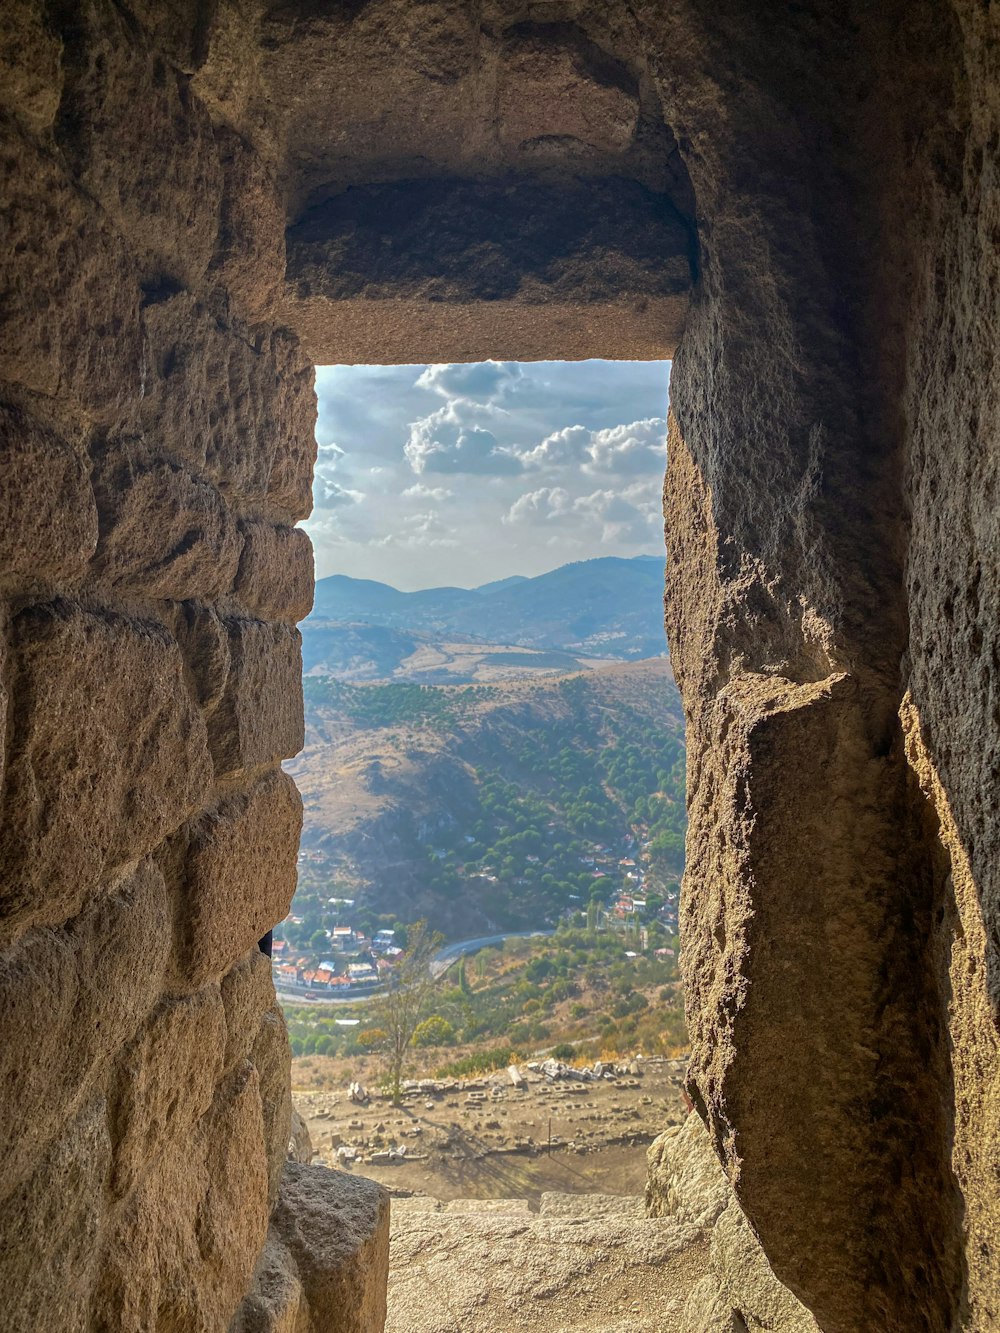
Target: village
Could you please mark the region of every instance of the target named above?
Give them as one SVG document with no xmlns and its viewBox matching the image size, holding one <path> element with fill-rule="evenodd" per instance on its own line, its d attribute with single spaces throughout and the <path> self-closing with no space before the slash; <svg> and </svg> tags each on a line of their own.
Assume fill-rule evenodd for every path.
<svg viewBox="0 0 1000 1333">
<path fill-rule="evenodd" d="M 323 848 L 302 848 L 298 854 L 300 885 L 291 913 L 276 931 L 273 946 L 275 984 L 280 994 L 297 999 L 353 999 L 382 987 L 406 949 L 407 928 L 401 921 L 386 926 L 373 922 L 354 897 L 323 896 L 318 886 L 340 884 L 353 868 L 331 857 Z M 649 839 L 647 828 L 634 824 L 618 848 L 598 843 L 585 847 L 577 856 L 581 879 L 590 881 L 590 892 L 567 894 L 564 910 L 538 921 L 539 930 L 562 924 L 585 925 L 591 930 L 620 931 L 627 958 L 649 948 L 649 924 L 656 922 L 672 935 L 677 934 L 677 885 L 668 884 L 666 893 L 647 891 Z M 460 866 L 455 868 L 471 889 L 478 883 L 500 884 L 501 876 L 493 865 Z M 540 854 L 524 855 L 525 875 L 513 875 L 513 883 L 523 887 L 544 863 Z M 430 866 L 442 863 L 449 849 L 430 847 Z M 578 878 L 574 887 L 585 888 Z"/>
</svg>

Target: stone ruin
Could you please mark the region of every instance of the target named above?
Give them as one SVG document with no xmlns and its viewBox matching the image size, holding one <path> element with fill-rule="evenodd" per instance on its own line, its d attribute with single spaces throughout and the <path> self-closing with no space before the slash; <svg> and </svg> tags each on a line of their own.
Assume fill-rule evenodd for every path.
<svg viewBox="0 0 1000 1333">
<path fill-rule="evenodd" d="M 310 509 L 315 361 L 673 356 L 666 521 L 668 635 L 688 722 L 690 828 L 682 926 L 692 1057 L 688 1086 L 754 1242 L 825 1333 L 932 1333 L 1000 1328 L 998 1001 L 1000 997 L 1000 546 L 999 542 L 1000 18 L 995 0 L 808 0 L 786 6 L 716 0 L 6 0 L 0 13 L 2 139 L 0 321 L 2 676 L 0 1261 L 6 1330 L 379 1329 L 384 1310 L 387 1201 L 373 1189 L 284 1159 L 290 1115 L 288 1043 L 258 939 L 286 913 L 292 891 L 300 803 L 279 764 L 302 743 L 298 620 L 311 605 L 311 549 L 296 524 Z"/>
</svg>

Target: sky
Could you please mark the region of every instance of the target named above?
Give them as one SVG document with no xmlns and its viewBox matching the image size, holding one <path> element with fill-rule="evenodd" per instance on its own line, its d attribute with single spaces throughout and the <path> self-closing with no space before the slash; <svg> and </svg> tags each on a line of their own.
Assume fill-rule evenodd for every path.
<svg viewBox="0 0 1000 1333">
<path fill-rule="evenodd" d="M 444 585 L 469 587 L 517 574 L 533 576 L 571 561 L 606 555 L 659 554 L 663 548 L 660 496 L 666 457 L 665 442 L 669 362 L 508 362 L 391 366 L 331 366 L 317 368 L 318 447 L 313 514 L 305 525 L 314 543 L 318 578 L 337 573 L 381 581 L 405 590 Z"/>
</svg>

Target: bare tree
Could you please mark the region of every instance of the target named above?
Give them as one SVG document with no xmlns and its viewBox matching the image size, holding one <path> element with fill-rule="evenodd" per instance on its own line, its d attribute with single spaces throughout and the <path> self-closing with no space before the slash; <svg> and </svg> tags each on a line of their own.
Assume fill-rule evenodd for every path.
<svg viewBox="0 0 1000 1333">
<path fill-rule="evenodd" d="M 443 942 L 443 936 L 429 930 L 425 921 L 421 921 L 409 928 L 407 948 L 392 972 L 385 992 L 378 1000 L 375 1024 L 385 1032 L 386 1084 L 396 1105 L 401 1099 L 404 1068 L 415 1029 L 426 1014 L 435 982 L 430 963 Z"/>
</svg>

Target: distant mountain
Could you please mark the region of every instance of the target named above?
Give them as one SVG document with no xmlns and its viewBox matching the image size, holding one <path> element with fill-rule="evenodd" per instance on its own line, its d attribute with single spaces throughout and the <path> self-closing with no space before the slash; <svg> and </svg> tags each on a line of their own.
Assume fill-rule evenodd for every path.
<svg viewBox="0 0 1000 1333">
<path fill-rule="evenodd" d="M 456 639 L 508 644 L 630 661 L 660 655 L 666 650 L 663 626 L 663 559 L 655 555 L 630 558 L 606 557 L 569 564 L 539 576 L 506 578 L 474 589 L 443 587 L 407 593 L 377 582 L 336 575 L 317 582 L 314 610 L 303 626 L 306 664 L 323 659 L 315 637 L 337 625 L 368 626 Z"/>
</svg>

